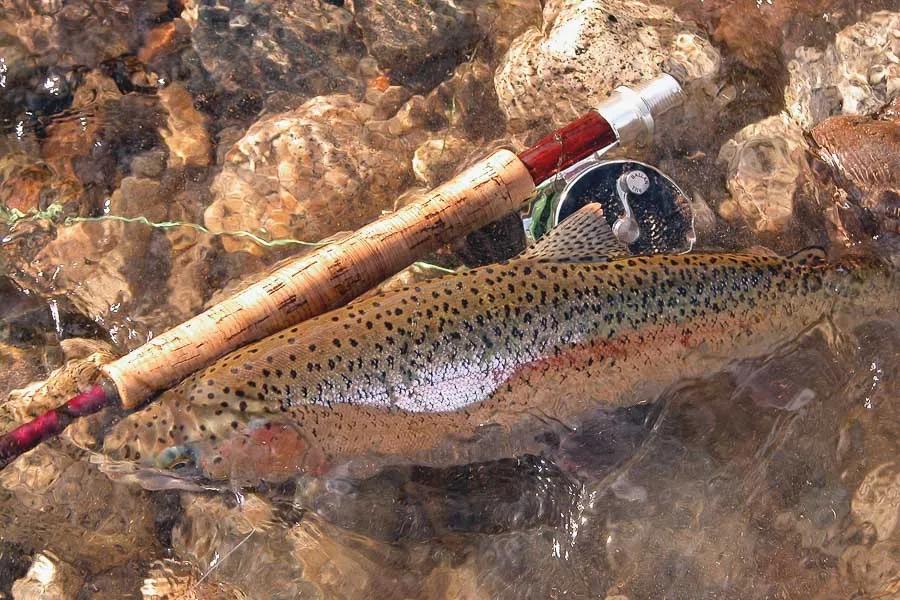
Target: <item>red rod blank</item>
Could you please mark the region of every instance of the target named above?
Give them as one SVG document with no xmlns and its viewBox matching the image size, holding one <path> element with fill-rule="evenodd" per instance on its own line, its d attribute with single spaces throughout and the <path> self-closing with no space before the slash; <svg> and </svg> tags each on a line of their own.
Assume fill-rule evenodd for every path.
<svg viewBox="0 0 900 600">
<path fill-rule="evenodd" d="M 102 384 L 98 384 L 75 396 L 64 404 L 48 411 L 33 420 L 22 425 L 0 437 L 0 470 L 20 455 L 32 449 L 43 441 L 60 433 L 70 424 L 73 419 L 97 412 L 103 408 L 115 403 L 116 394 L 110 394 Z"/>
<path fill-rule="evenodd" d="M 616 142 L 617 136 L 611 125 L 598 112 L 590 111 L 571 123 L 551 133 L 540 140 L 533 146 L 519 154 L 518 158 L 525 164 L 536 186 L 564 169 L 592 154 Z"/>
</svg>

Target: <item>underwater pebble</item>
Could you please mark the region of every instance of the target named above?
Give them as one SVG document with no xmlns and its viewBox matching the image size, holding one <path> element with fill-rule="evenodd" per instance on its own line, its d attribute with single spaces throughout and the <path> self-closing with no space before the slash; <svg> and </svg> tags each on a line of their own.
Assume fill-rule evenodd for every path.
<svg viewBox="0 0 900 600">
<path fill-rule="evenodd" d="M 825 50 L 808 47 L 798 47 L 788 65 L 789 82 L 785 89 L 785 102 L 789 114 L 801 127 L 810 128 L 830 115 L 865 115 L 878 111 L 900 92 L 900 63 L 897 59 L 895 46 L 899 43 L 895 33 L 900 30 L 900 12 L 879 11 L 872 14 L 867 18 L 840 31 Z"/>
<path fill-rule="evenodd" d="M 895 598 L 900 596 L 900 543 L 894 540 L 886 540 L 874 544 L 870 547 L 859 545 L 849 547 L 841 557 L 838 566 L 838 571 L 842 580 L 863 597 L 870 598 Z"/>
<path fill-rule="evenodd" d="M 514 41 L 496 74 L 495 85 L 502 110 L 513 121 L 542 121 L 542 130 L 561 126 L 593 108 L 617 86 L 631 84 L 654 77 L 664 71 L 674 71 L 688 83 L 698 80 L 713 80 L 718 74 L 720 59 L 717 51 L 694 27 L 680 20 L 672 9 L 660 5 L 628 0 L 559 0 L 545 5 L 543 31 L 535 27 L 528 29 Z"/>
<path fill-rule="evenodd" d="M 722 146 L 717 160 L 724 165 L 728 174 L 726 184 L 732 198 L 719 205 L 719 213 L 725 220 L 744 222 L 756 233 L 773 233 L 781 231 L 787 226 L 793 214 L 794 197 L 799 185 L 798 179 L 802 170 L 805 145 L 802 130 L 784 112 L 743 128 Z"/>
<path fill-rule="evenodd" d="M 295 110 L 262 118 L 227 152 L 225 166 L 212 184 L 213 201 L 204 214 L 205 225 L 213 231 L 250 231 L 267 238 L 294 238 L 313 242 L 339 231 L 357 227 L 377 217 L 382 210 L 392 207 L 394 199 L 411 180 L 410 157 L 413 151 L 409 143 L 397 137 L 412 128 L 409 102 L 391 120 L 370 123 L 374 108 L 345 95 L 316 97 Z M 222 237 L 223 247 L 230 252 L 242 251 L 260 255 L 265 249 L 244 238 Z"/>
<path fill-rule="evenodd" d="M 450 77 L 439 85 L 426 97 L 425 104 L 429 111 L 435 117 L 427 121 L 439 121 L 442 126 L 446 125 L 452 134 L 473 141 L 490 140 L 506 136 L 506 118 L 500 108 L 493 81 L 494 72 L 486 61 L 478 59 L 459 65 Z"/>
<path fill-rule="evenodd" d="M 67 301 L 85 316 L 101 322 L 111 320 L 121 306 L 131 304 L 135 299 L 136 289 L 125 273 L 126 269 L 140 264 L 147 258 L 151 229 L 115 221 L 79 222 L 58 229 L 56 238 L 42 248 L 28 265 L 23 265 L 23 274 L 16 278 L 24 286 L 45 295 Z"/>
<path fill-rule="evenodd" d="M 430 187 L 434 187 L 443 181 L 449 179 L 458 163 L 465 157 L 474 151 L 465 140 L 454 137 L 443 137 L 428 140 L 419 146 L 414 152 L 412 162 L 413 172 L 418 180 Z"/>
<path fill-rule="evenodd" d="M 514 39 L 524 31 L 533 27 L 540 28 L 543 21 L 541 0 L 478 0 L 473 3 L 480 30 L 485 32 L 485 46 L 484 53 L 489 54 L 491 66 L 496 66 Z M 479 44 L 478 54 L 482 54 L 482 48 Z"/>
<path fill-rule="evenodd" d="M 211 143 L 207 134 L 207 117 L 194 108 L 193 97 L 181 84 L 173 83 L 158 91 L 158 95 L 161 104 L 168 113 L 166 127 L 159 132 L 168 148 L 169 166 L 206 166 L 210 163 Z"/>
<path fill-rule="evenodd" d="M 94 67 L 107 60 L 114 59 L 135 49 L 139 43 L 138 32 L 166 14 L 169 8 L 165 0 L 110 2 L 103 0 L 80 0 L 69 2 L 50 0 L 35 0 L 13 1 L 6 0 L 0 3 L 2 19 L 13 24 L 10 29 L 40 64 L 64 66 L 83 65 Z"/>
<path fill-rule="evenodd" d="M 851 504 L 852 513 L 855 521 L 859 523 L 869 522 L 875 527 L 878 540 L 887 540 L 892 538 L 900 516 L 900 464 L 893 462 L 888 462 L 880 465 L 867 474 L 855 492 Z"/>
<path fill-rule="evenodd" d="M 12 597 L 16 600 L 68 600 L 76 598 L 83 584 L 83 578 L 73 566 L 63 561 L 52 552 L 47 551 L 36 554 L 26 575 L 12 584 Z"/>
<path fill-rule="evenodd" d="M 6 541 L 49 550 L 75 564 L 89 564 L 99 571 L 123 564 L 154 552 L 157 547 L 154 528 L 153 506 L 147 493 L 134 486 L 115 485 L 93 466 L 53 447 L 44 445 L 39 447 L 20 458 L 3 471 L 0 480 L 0 521 Z M 34 527 L 38 520 L 41 527 Z"/>
<path fill-rule="evenodd" d="M 140 590 L 143 600 L 202 600 L 214 598 L 218 600 L 245 600 L 250 597 L 247 593 L 237 587 L 212 581 L 207 578 L 194 566 L 187 562 L 182 562 L 169 559 L 155 562 L 143 581 Z"/>
<path fill-rule="evenodd" d="M 853 238 L 876 234 L 880 231 L 900 233 L 900 117 L 890 117 L 885 110 L 883 115 L 872 117 L 842 115 L 830 117 L 817 124 L 810 132 L 812 151 L 827 167 L 831 176 L 830 181 L 823 182 L 826 190 L 830 184 L 839 186 L 838 194 L 847 198 L 837 210 L 837 224 Z M 860 231 L 857 222 L 865 228 L 865 221 L 874 219 L 875 231 Z M 867 214 L 849 214 L 853 209 L 864 208 Z M 832 202 L 825 200 L 825 206 L 831 208 Z M 900 105 L 900 97 L 892 102 Z"/>
<path fill-rule="evenodd" d="M 19 152 L 0 153 L 0 206 L 23 212 L 43 210 L 52 205 L 77 206 L 77 201 L 82 191 L 81 182 L 64 168 Z"/>
<path fill-rule="evenodd" d="M 131 162 L 131 171 L 134 176 L 146 178 L 159 178 L 165 170 L 166 164 L 166 152 L 160 149 L 154 149 L 135 156 Z"/>
<path fill-rule="evenodd" d="M 462 3 L 451 0 L 353 0 L 354 18 L 369 51 L 383 69 L 391 72 L 391 76 L 407 85 L 419 88 L 428 88 L 441 79 L 447 69 L 462 61 L 463 53 L 472 47 L 478 38 L 478 31 L 474 12 Z"/>
<path fill-rule="evenodd" d="M 285 0 L 269 2 L 246 2 L 242 0 L 216 0 L 196 4 L 192 43 L 205 68 L 219 85 L 232 92 L 265 97 L 277 92 L 285 92 L 297 98 L 295 105 L 312 96 L 328 93 L 360 91 L 360 82 L 352 75 L 358 55 L 345 49 L 347 30 L 352 24 L 352 16 L 347 9 L 329 2 L 292 2 Z"/>
</svg>

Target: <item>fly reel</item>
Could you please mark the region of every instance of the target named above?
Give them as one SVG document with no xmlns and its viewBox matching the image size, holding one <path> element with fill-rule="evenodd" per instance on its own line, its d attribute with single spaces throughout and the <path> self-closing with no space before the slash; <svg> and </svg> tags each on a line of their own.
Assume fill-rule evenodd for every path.
<svg viewBox="0 0 900 600">
<path fill-rule="evenodd" d="M 625 160 L 600 160 L 592 158 L 570 167 L 540 187 L 531 206 L 530 216 L 525 221 L 526 232 L 533 241 L 538 239 L 573 213 L 590 203 L 599 203 L 612 233 L 634 255 L 665 253 L 684 253 L 691 250 L 696 240 L 691 205 L 686 195 L 671 179 L 654 167 L 637 161 Z"/>
</svg>

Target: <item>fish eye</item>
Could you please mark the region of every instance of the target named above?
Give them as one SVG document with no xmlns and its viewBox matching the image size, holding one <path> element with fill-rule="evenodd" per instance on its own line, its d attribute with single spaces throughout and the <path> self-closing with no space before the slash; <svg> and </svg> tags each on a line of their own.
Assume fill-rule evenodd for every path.
<svg viewBox="0 0 900 600">
<path fill-rule="evenodd" d="M 173 446 L 167 448 L 158 454 L 156 460 L 154 461 L 157 468 L 169 470 L 175 470 L 195 466 L 196 462 L 196 453 L 195 449 L 189 446 Z"/>
</svg>

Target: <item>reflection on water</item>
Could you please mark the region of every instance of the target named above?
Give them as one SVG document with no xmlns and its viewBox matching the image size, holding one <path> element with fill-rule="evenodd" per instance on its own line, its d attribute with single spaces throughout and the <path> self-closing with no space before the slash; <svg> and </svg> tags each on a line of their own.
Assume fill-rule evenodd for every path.
<svg viewBox="0 0 900 600">
<path fill-rule="evenodd" d="M 651 147 L 629 155 L 663 166 L 705 210 L 700 244 L 713 248 L 767 245 L 785 252 L 806 244 L 883 238 L 896 226 L 897 174 L 881 166 L 898 144 L 899 36 L 896 4 L 886 0 L 583 2 L 557 0 L 244 2 L 235 0 L 49 2 L 0 0 L 0 399 L 0 428 L 4 431 L 93 378 L 97 365 L 200 310 L 289 253 L 394 208 L 498 145 L 519 148 L 594 103 L 614 86 L 671 66 L 691 82 L 688 105 Z M 311 478 L 267 488 L 151 491 L 103 475 L 85 451 L 98 423 L 79 427 L 0 472 L 0 598 L 372 598 L 900 598 L 900 320 L 874 323 L 857 316 L 821 327 L 769 355 L 678 386 L 648 405 L 596 412 L 576 430 L 560 435 L 555 453 L 445 469 L 393 467 L 365 480 Z M 504 259 L 515 246 L 495 229 L 428 259 L 443 265 Z M 403 284 L 434 273 L 420 268 L 398 278 Z M 209 233 L 241 229 L 254 238 Z"/>
</svg>

